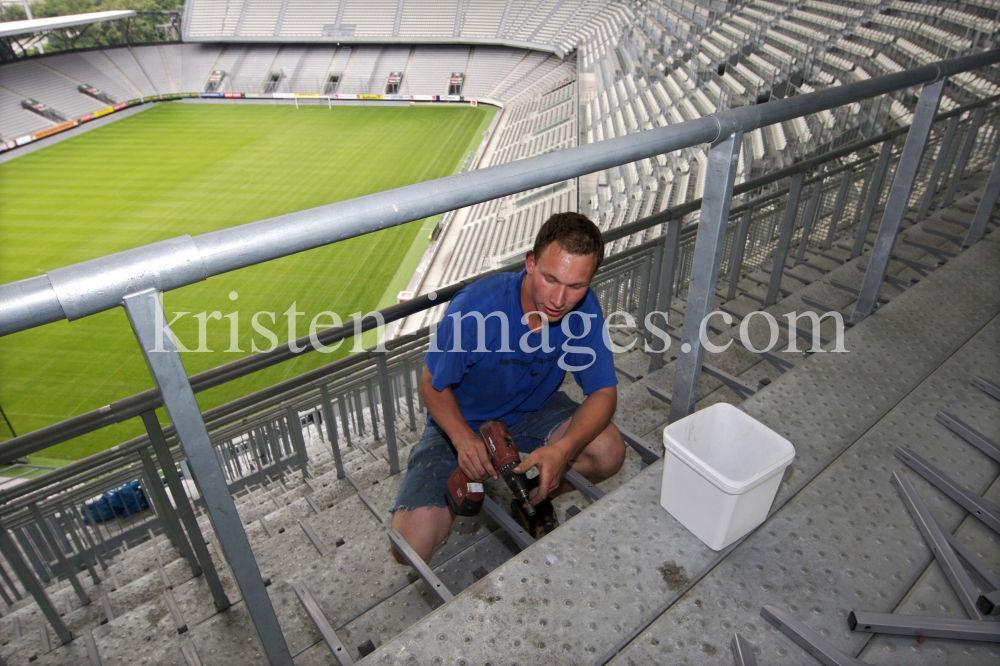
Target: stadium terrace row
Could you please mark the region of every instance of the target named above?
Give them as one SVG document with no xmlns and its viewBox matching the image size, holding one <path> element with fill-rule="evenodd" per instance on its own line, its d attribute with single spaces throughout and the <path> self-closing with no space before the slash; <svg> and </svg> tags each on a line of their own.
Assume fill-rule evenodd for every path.
<svg viewBox="0 0 1000 666">
<path fill-rule="evenodd" d="M 317 0 L 287 0 L 283 3 L 256 2 L 252 0 L 190 0 L 185 4 L 184 37 L 185 41 L 224 41 L 241 40 L 287 42 L 299 40 L 348 42 L 352 41 L 490 43 L 529 46 L 563 55 L 573 49 L 580 29 L 609 4 L 603 0 L 453 0 L 342 0 L 336 3 Z"/>
</svg>

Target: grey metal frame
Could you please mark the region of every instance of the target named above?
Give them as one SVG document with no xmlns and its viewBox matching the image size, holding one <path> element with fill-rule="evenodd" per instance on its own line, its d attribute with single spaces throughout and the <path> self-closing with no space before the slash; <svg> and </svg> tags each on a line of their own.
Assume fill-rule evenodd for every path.
<svg viewBox="0 0 1000 666">
<path fill-rule="evenodd" d="M 921 457 L 917 454 L 903 447 L 896 447 L 895 456 L 901 460 L 925 479 L 997 533 L 1000 534 L 1000 507 L 963 487 Z"/>
<path fill-rule="evenodd" d="M 976 607 L 979 593 L 945 537 L 944 533 L 913 488 L 908 479 L 897 472 L 893 472 L 891 480 L 898 490 L 902 500 L 955 591 L 967 613 L 975 620 L 984 620 L 986 616 Z"/>
<path fill-rule="evenodd" d="M 760 615 L 806 651 L 818 661 L 826 666 L 866 666 L 864 662 L 842 652 L 817 633 L 812 630 L 786 610 L 768 604 L 762 607 Z"/>
<path fill-rule="evenodd" d="M 993 642 L 1000 642 L 1000 623 L 946 618 L 851 611 L 848 620 L 851 631 L 857 631 L 910 636 Z"/>
<path fill-rule="evenodd" d="M 733 636 L 731 647 L 735 666 L 757 666 L 757 663 L 753 648 L 753 644 L 738 633 Z"/>
<path fill-rule="evenodd" d="M 883 283 L 892 253 L 907 207 L 921 161 L 944 89 L 945 78 L 935 82 L 924 84 L 889 194 L 876 240 L 871 252 L 868 266 L 855 309 L 852 315 L 852 323 L 857 323 L 874 311 L 879 290 Z"/>
<path fill-rule="evenodd" d="M 238 514 L 219 462 L 216 456 L 178 351 L 170 335 L 162 335 L 162 351 L 157 349 L 157 325 L 167 326 L 158 290 L 150 289 L 126 296 L 123 304 L 150 371 L 163 397 L 164 405 L 178 433 L 178 437 L 191 467 L 197 470 L 196 482 L 206 503 L 213 526 L 228 560 L 246 606 L 269 660 L 273 664 L 291 666 L 292 659 L 245 532 L 239 519 L 230 519 Z"/>
<path fill-rule="evenodd" d="M 700 338 L 701 322 L 713 311 L 716 286 L 724 245 L 724 241 L 731 204 L 736 170 L 742 145 L 743 131 L 739 130 L 713 145 L 709 154 L 705 190 L 720 195 L 703 199 L 691 278 L 689 285 L 682 335 L 681 354 L 677 361 L 674 389 L 669 418 L 671 422 L 687 416 L 693 409 L 697 398 L 697 379 L 700 374 L 705 351 Z"/>
</svg>

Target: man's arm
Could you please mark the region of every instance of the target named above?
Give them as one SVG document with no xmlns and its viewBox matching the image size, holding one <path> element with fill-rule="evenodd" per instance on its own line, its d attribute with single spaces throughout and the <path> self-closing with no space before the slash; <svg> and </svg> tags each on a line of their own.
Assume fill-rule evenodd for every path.
<svg viewBox="0 0 1000 666">
<path fill-rule="evenodd" d="M 497 474 L 491 464 L 483 441 L 469 426 L 461 412 L 451 388 L 447 387 L 440 392 L 432 386 L 433 375 L 425 365 L 420 382 L 421 395 L 434 421 L 448 436 L 457 452 L 459 466 L 470 480 L 480 481 L 490 477 L 497 478 Z"/>
<path fill-rule="evenodd" d="M 565 467 L 576 458 L 584 448 L 598 437 L 611 422 L 617 406 L 617 386 L 609 386 L 595 391 L 587 396 L 583 403 L 576 410 L 564 435 L 556 442 L 540 447 L 530 454 L 513 472 L 523 473 L 532 467 L 537 467 L 539 471 L 539 487 L 531 502 L 537 505 L 560 485 Z"/>
</svg>

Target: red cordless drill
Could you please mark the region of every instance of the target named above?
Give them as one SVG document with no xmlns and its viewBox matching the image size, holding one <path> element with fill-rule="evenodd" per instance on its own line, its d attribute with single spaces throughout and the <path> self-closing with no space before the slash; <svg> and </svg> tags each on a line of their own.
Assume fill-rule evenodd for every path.
<svg viewBox="0 0 1000 666">
<path fill-rule="evenodd" d="M 529 489 L 525 475 L 514 473 L 513 469 L 520 463 L 520 457 L 512 436 L 506 424 L 498 420 L 485 422 L 480 428 L 479 433 L 484 442 L 493 467 L 504 480 L 515 495 L 525 503 L 525 511 L 529 517 L 536 515 L 535 509 L 529 500 Z M 467 516 L 475 515 L 479 512 L 485 495 L 482 484 L 470 481 L 460 468 L 457 468 L 448 480 L 446 497 L 449 505 L 456 515 Z"/>
</svg>

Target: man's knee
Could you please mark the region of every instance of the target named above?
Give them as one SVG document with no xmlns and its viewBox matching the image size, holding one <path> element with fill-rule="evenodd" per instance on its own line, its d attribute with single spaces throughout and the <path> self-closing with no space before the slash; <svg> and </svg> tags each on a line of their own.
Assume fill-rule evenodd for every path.
<svg viewBox="0 0 1000 666">
<path fill-rule="evenodd" d="M 610 423 L 587 448 L 586 450 L 591 459 L 596 471 L 605 478 L 613 477 L 621 468 L 625 458 L 625 443 L 615 424 Z"/>
<path fill-rule="evenodd" d="M 411 510 L 397 509 L 393 514 L 390 527 L 397 530 L 417 554 L 426 561 L 435 547 L 446 538 L 455 517 L 447 507 L 419 507 Z M 394 559 L 401 564 L 409 564 L 394 545 L 391 549 Z"/>
</svg>

